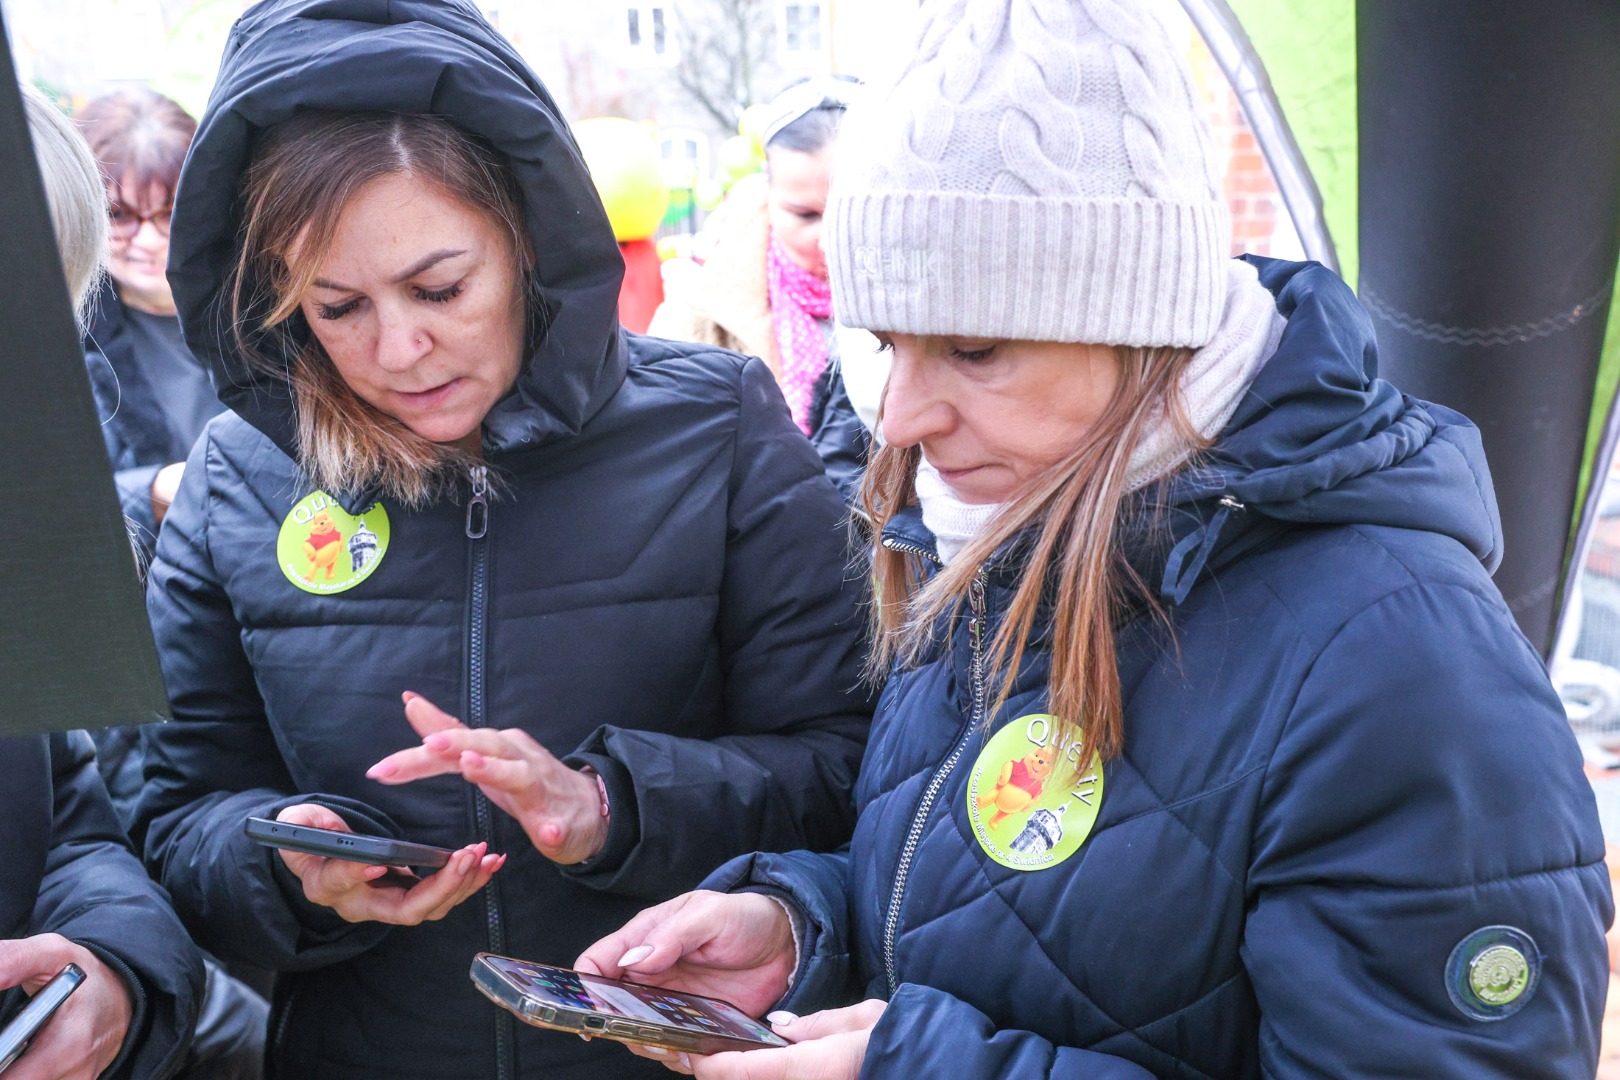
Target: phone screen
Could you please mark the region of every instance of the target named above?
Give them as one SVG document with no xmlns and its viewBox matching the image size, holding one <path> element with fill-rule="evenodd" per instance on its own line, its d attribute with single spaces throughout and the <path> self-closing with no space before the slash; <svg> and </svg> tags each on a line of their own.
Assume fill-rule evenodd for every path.
<svg viewBox="0 0 1620 1080">
<path fill-rule="evenodd" d="M 618 982 L 579 972 L 492 956 L 485 961 L 520 984 L 535 998 L 559 1008 L 587 1011 L 676 1027 L 693 1033 L 715 1035 L 781 1045 L 781 1039 L 767 1027 L 726 1002 L 656 988 Z"/>
</svg>

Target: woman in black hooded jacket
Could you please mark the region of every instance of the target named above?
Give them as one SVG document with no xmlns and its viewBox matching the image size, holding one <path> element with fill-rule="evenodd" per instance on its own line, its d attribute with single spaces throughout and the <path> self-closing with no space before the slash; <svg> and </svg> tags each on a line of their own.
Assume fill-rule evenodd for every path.
<svg viewBox="0 0 1620 1080">
<path fill-rule="evenodd" d="M 562 962 L 650 899 L 688 888 L 727 856 L 754 849 L 835 848 L 851 829 L 850 788 L 870 713 L 859 685 L 858 584 L 847 580 L 840 503 L 760 361 L 624 334 L 614 321 L 621 265 L 611 230 L 568 130 L 543 86 L 467 3 L 285 0 L 262 4 L 238 23 L 182 179 L 172 230 L 171 280 L 188 337 L 233 411 L 213 421 L 191 455 L 150 575 L 149 604 L 176 721 L 145 737 L 146 783 L 135 817 L 148 860 L 207 949 L 279 971 L 269 1059 L 278 1076 L 584 1078 L 611 1050 L 515 1025 L 475 993 L 466 970 L 479 949 Z M 461 849 L 448 868 L 415 884 L 364 867 L 260 849 L 242 835 L 248 815 L 389 835 Z"/>
</svg>

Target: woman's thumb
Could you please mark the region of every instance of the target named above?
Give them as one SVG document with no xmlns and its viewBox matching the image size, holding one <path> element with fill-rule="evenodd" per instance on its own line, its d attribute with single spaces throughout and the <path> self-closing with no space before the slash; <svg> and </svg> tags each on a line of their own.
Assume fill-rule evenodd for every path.
<svg viewBox="0 0 1620 1080">
<path fill-rule="evenodd" d="M 874 1027 L 887 1004 L 879 999 L 869 999 L 849 1007 L 822 1011 L 797 1018 L 790 1013 L 777 1012 L 769 1015 L 773 1030 L 780 1036 L 795 1043 L 819 1039 L 840 1033 L 863 1030 Z"/>
</svg>

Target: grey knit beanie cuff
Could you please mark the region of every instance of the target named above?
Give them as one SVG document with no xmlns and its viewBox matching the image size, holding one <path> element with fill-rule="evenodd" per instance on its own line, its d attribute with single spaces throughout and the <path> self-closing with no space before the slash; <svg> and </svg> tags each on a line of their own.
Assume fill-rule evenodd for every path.
<svg viewBox="0 0 1620 1080">
<path fill-rule="evenodd" d="M 1199 348 L 1211 340 L 1220 322 L 1226 295 L 1230 222 L 1223 203 L 1135 199 L 1057 198 L 932 191 L 839 191 L 835 180 L 823 231 L 837 319 L 842 325 L 898 333 L 999 339 Z"/>
</svg>

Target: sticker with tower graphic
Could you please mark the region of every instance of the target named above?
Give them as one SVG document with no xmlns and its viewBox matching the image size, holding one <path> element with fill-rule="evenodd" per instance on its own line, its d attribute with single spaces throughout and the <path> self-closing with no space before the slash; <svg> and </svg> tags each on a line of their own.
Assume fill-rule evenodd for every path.
<svg viewBox="0 0 1620 1080">
<path fill-rule="evenodd" d="M 989 740 L 974 765 L 967 786 L 967 814 L 978 843 L 991 859 L 1003 866 L 1024 871 L 1044 869 L 1063 861 L 1080 849 L 1095 824 L 1103 793 L 1103 771 L 1096 753 L 1083 757 L 1077 733 L 1067 731 L 1054 717 L 1046 714 L 1030 714 L 1011 721 Z"/>
<path fill-rule="evenodd" d="M 316 491 L 295 504 L 282 523 L 277 544 L 277 560 L 287 580 L 304 591 L 317 594 L 331 594 L 346 591 L 361 583 L 380 565 L 389 545 L 390 527 L 387 513 L 379 502 L 358 515 L 350 515 L 328 493 Z"/>
</svg>

